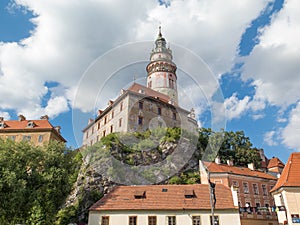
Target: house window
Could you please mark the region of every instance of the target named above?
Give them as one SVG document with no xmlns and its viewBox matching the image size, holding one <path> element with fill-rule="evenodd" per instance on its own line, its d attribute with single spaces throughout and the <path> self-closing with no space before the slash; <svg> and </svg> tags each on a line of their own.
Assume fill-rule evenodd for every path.
<svg viewBox="0 0 300 225">
<path fill-rule="evenodd" d="M 26 135 L 24 136 L 23 137 L 23 141 L 30 141 L 31 140 L 31 136 L 30 135 Z"/>
<path fill-rule="evenodd" d="M 148 225 L 157 225 L 157 217 L 155 216 L 148 216 Z"/>
<path fill-rule="evenodd" d="M 27 125 L 28 128 L 33 128 L 34 126 L 35 125 L 33 121 L 29 121 Z"/>
<path fill-rule="evenodd" d="M 120 105 L 120 111 L 124 110 L 123 109 L 123 102 L 121 102 Z"/>
<path fill-rule="evenodd" d="M 200 220 L 200 216 L 193 216 L 192 219 L 192 225 L 200 225 L 201 224 Z"/>
<path fill-rule="evenodd" d="M 261 214 L 260 207 L 261 207 L 260 202 L 256 202 L 256 211 L 259 216 Z"/>
<path fill-rule="evenodd" d="M 107 216 L 102 216 L 101 223 L 101 225 L 109 225 L 109 217 Z"/>
<path fill-rule="evenodd" d="M 168 216 L 167 221 L 168 219 L 168 225 L 176 225 L 176 216 Z"/>
<path fill-rule="evenodd" d="M 232 181 L 233 188 L 238 192 L 239 192 L 239 185 L 238 181 Z"/>
<path fill-rule="evenodd" d="M 40 144 L 43 140 L 43 135 L 39 135 L 38 140 L 38 141 Z"/>
<path fill-rule="evenodd" d="M 255 195 L 258 195 L 259 194 L 258 185 L 257 184 L 253 184 L 253 191 Z"/>
<path fill-rule="evenodd" d="M 142 110 L 143 108 L 143 102 L 141 101 L 139 101 L 139 109 Z"/>
<path fill-rule="evenodd" d="M 139 115 L 138 120 L 138 125 L 143 125 L 143 117 L 140 117 Z"/>
<path fill-rule="evenodd" d="M 123 126 L 122 125 L 122 118 L 120 118 L 119 121 L 119 127 Z"/>
<path fill-rule="evenodd" d="M 10 139 L 14 141 L 15 141 L 16 137 L 17 136 L 13 135 L 8 137 L 10 138 Z"/>
<path fill-rule="evenodd" d="M 135 216 L 130 216 L 129 219 L 129 225 L 137 225 L 137 217 Z"/>
<path fill-rule="evenodd" d="M 243 182 L 243 187 L 244 193 L 248 194 L 249 192 L 248 183 Z"/>
<path fill-rule="evenodd" d="M 158 115 L 161 115 L 161 109 L 162 108 L 158 107 Z"/>
<path fill-rule="evenodd" d="M 266 185 L 262 184 L 262 188 L 263 194 L 264 195 L 266 196 L 267 194 L 267 190 Z"/>
<path fill-rule="evenodd" d="M 211 215 L 210 217 L 210 223 L 211 225 L 219 225 L 219 216 L 214 216 L 214 224 L 213 224 L 212 217 Z"/>
</svg>

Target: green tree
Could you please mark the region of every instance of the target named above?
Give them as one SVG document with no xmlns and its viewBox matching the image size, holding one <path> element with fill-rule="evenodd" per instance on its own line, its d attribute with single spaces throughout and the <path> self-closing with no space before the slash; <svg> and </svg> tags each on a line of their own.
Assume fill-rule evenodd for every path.
<svg viewBox="0 0 300 225">
<path fill-rule="evenodd" d="M 23 223 L 28 224 L 52 224 L 55 220 L 55 215 L 67 196 L 70 192 L 79 168 L 82 159 L 77 154 L 79 153 L 68 150 L 64 144 L 56 142 L 51 142 L 50 144 L 40 147 L 31 145 L 30 142 L 22 142 L 18 143 L 10 140 L 4 140 L 0 139 L 0 224 L 4 225 L 9 224 Z"/>
<path fill-rule="evenodd" d="M 219 132 L 212 131 L 210 128 L 201 128 L 199 131 L 198 145 L 198 149 L 200 153 L 200 159 L 208 160 L 209 161 L 213 161 L 217 155 L 221 158 L 221 162 L 226 163 L 227 160 L 233 160 L 235 165 L 241 166 L 245 166 L 249 163 L 254 163 L 257 168 L 259 168 L 261 160 L 257 148 L 253 148 L 249 137 L 245 136 L 244 131 L 235 131 L 237 132 L 223 130 Z"/>
</svg>

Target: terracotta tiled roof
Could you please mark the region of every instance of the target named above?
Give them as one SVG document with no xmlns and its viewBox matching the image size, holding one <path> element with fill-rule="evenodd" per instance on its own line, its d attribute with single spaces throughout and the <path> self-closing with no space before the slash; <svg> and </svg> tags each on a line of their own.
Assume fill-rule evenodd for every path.
<svg viewBox="0 0 300 225">
<path fill-rule="evenodd" d="M 171 210 L 194 209 L 210 209 L 210 198 L 208 185 L 202 184 L 195 185 L 158 185 L 136 186 L 120 186 L 116 187 L 108 194 L 93 205 L 90 209 L 94 211 L 101 210 Z M 219 184 L 216 187 L 216 209 L 235 209 L 232 198 L 231 190 L 223 185 Z M 145 192 L 145 198 L 136 198 L 134 194 Z M 185 198 L 186 193 L 194 193 L 196 197 L 194 198 Z"/>
<path fill-rule="evenodd" d="M 291 154 L 283 170 L 281 175 L 273 189 L 269 192 L 277 191 L 276 190 L 282 187 L 300 187 L 300 152 L 296 152 Z"/>
<path fill-rule="evenodd" d="M 279 159 L 280 158 L 274 157 L 270 159 L 268 165 L 267 169 L 268 168 L 269 170 L 269 168 L 278 167 L 284 168 L 284 163 Z"/>
<path fill-rule="evenodd" d="M 0 131 L 3 130 L 24 130 L 22 129 L 30 130 L 47 129 L 47 130 L 50 129 L 54 128 L 50 123 L 48 120 L 25 120 L 21 121 L 15 120 L 6 120 L 8 121 L 3 121 L 5 125 L 5 127 L 0 129 Z M 34 125 L 33 127 L 28 127 L 28 123 L 33 121 Z"/>
<path fill-rule="evenodd" d="M 162 101 L 166 102 L 167 104 L 170 100 L 170 98 L 169 96 L 159 92 L 147 87 L 137 83 L 132 84 L 127 90 L 130 91 L 142 94 L 156 98 L 158 98 Z M 141 89 L 144 92 L 142 93 L 140 92 Z"/>
<path fill-rule="evenodd" d="M 205 165 L 211 173 L 226 173 L 239 175 L 255 177 L 267 179 L 276 180 L 278 179 L 273 176 L 268 174 L 260 171 L 254 170 L 252 170 L 248 168 L 243 167 L 231 166 L 224 164 L 219 164 L 212 162 L 204 162 Z"/>
</svg>

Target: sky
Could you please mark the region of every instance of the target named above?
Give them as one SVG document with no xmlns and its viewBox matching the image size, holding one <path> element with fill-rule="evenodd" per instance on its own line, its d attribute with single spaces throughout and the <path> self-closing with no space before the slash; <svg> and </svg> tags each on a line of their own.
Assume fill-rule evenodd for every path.
<svg viewBox="0 0 300 225">
<path fill-rule="evenodd" d="M 184 108 L 195 108 L 200 127 L 214 127 L 214 123 L 221 120 L 225 130 L 232 131 L 243 130 L 250 139 L 254 147 L 263 148 L 267 157 L 277 156 L 285 163 L 291 153 L 300 149 L 300 25 L 300 2 L 296 0 L 226 0 L 158 0 L 132 0 L 128 1 L 118 0 L 46 0 L 42 1 L 24 0 L 1 0 L 0 8 L 0 113 L 6 120 L 17 119 L 17 115 L 22 114 L 29 119 L 37 119 L 41 116 L 47 114 L 51 123 L 62 127 L 62 134 L 68 141 L 68 146 L 75 148 L 81 145 L 81 130 L 86 126 L 89 117 L 94 118 L 97 109 L 105 107 L 109 99 L 114 99 L 120 94 L 120 89 L 128 87 L 134 81 L 145 84 L 146 73 L 145 69 L 160 25 L 163 33 L 173 52 L 174 60 L 178 67 L 179 104 Z"/>
</svg>

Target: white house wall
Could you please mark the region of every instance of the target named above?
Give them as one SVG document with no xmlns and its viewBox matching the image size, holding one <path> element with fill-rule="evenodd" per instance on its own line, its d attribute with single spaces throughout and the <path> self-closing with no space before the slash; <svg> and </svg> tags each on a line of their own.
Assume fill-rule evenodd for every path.
<svg viewBox="0 0 300 225">
<path fill-rule="evenodd" d="M 176 225 L 192 225 L 192 216 L 200 216 L 202 225 L 210 225 L 210 211 L 185 210 L 180 212 L 176 211 L 149 211 L 145 212 L 141 211 L 132 211 L 128 212 L 120 211 L 90 211 L 89 216 L 89 220 L 88 225 L 101 225 L 101 220 L 102 216 L 109 216 L 109 225 L 128 225 L 129 216 L 137 216 L 137 225 L 148 225 L 148 216 L 157 216 L 157 225 L 167 225 L 167 216 L 176 216 Z M 232 210 L 223 210 L 221 211 L 217 210 L 214 216 L 219 216 L 219 225 L 240 225 L 240 219 L 238 211 Z"/>
</svg>

